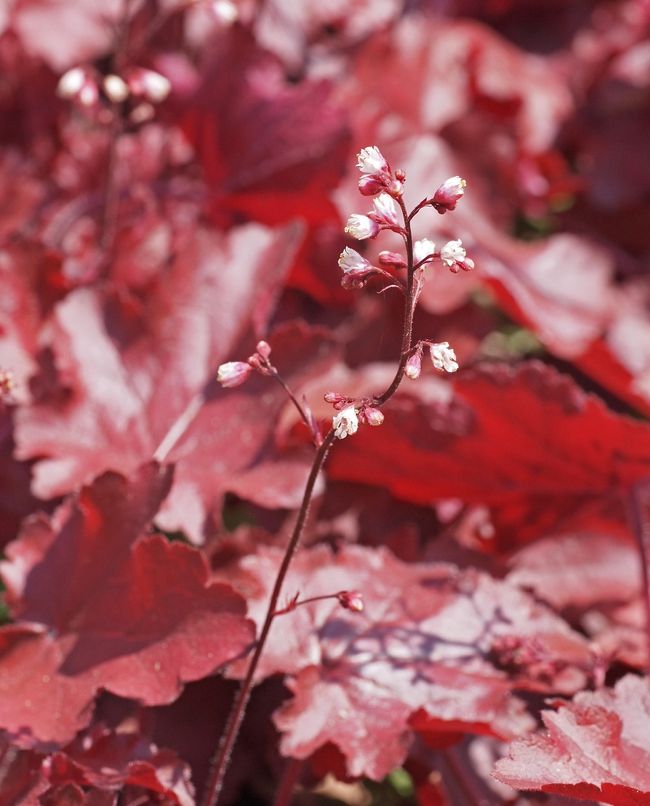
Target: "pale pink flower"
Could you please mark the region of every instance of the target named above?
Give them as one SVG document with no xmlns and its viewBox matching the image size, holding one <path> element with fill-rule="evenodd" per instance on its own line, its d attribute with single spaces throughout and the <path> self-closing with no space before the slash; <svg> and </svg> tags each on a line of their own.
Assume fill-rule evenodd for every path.
<svg viewBox="0 0 650 806">
<path fill-rule="evenodd" d="M 363 407 L 363 415 L 368 425 L 373 426 L 380 426 L 384 421 L 384 416 L 382 412 L 378 409 L 374 407 L 368 406 Z"/>
<path fill-rule="evenodd" d="M 346 276 L 360 278 L 365 276 L 373 269 L 372 264 L 355 250 L 346 246 L 339 256 L 338 264 Z"/>
<path fill-rule="evenodd" d="M 253 369 L 247 362 L 234 361 L 225 363 L 219 366 L 217 374 L 217 381 L 225 388 L 232 388 L 243 384 Z"/>
<path fill-rule="evenodd" d="M 352 405 L 345 408 L 333 417 L 333 427 L 335 431 L 335 436 L 339 439 L 343 439 L 350 435 L 357 433 L 359 423 L 356 408 Z"/>
<path fill-rule="evenodd" d="M 155 71 L 144 68 L 138 67 L 132 70 L 128 78 L 128 83 L 131 90 L 135 95 L 143 96 L 149 101 L 153 103 L 159 103 L 166 99 L 171 90 L 171 83 L 166 77 Z"/>
<path fill-rule="evenodd" d="M 98 87 L 94 79 L 86 69 L 80 67 L 76 67 L 69 70 L 61 76 L 57 86 L 57 93 L 60 97 L 68 99 L 74 99 L 83 105 L 88 107 L 92 106 L 97 102 L 99 95 Z"/>
<path fill-rule="evenodd" d="M 467 257 L 466 251 L 462 244 L 461 239 L 448 241 L 442 248 L 440 254 L 442 263 L 450 269 L 453 273 L 457 273 L 461 268 L 466 271 L 470 271 L 474 268 L 474 264 L 473 260 Z"/>
<path fill-rule="evenodd" d="M 379 224 L 374 220 L 365 215 L 357 214 L 353 214 L 349 216 L 345 229 L 348 234 L 359 240 L 375 237 L 378 233 L 380 229 Z"/>
<path fill-rule="evenodd" d="M 430 344 L 430 354 L 432 362 L 435 368 L 450 373 L 456 372 L 459 367 L 454 350 L 450 347 L 448 342 Z"/>
<path fill-rule="evenodd" d="M 391 196 L 384 192 L 372 201 L 374 209 L 370 215 L 378 224 L 390 227 L 395 227 L 399 226 L 399 222 L 398 209 L 397 205 Z"/>
</svg>

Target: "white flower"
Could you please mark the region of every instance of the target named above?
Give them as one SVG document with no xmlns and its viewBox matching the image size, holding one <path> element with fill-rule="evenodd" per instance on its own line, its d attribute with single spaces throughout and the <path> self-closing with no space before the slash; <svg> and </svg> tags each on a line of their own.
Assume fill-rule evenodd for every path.
<svg viewBox="0 0 650 806">
<path fill-rule="evenodd" d="M 385 224 L 389 226 L 399 226 L 398 212 L 398 208 L 392 197 L 386 193 L 381 193 L 378 197 L 373 200 L 374 213 L 372 215 L 378 223 Z"/>
<path fill-rule="evenodd" d="M 419 263 L 426 258 L 433 258 L 435 250 L 435 246 L 434 242 L 426 238 L 415 241 L 413 248 L 413 252 L 415 263 Z"/>
<path fill-rule="evenodd" d="M 353 214 L 349 216 L 345 229 L 348 234 L 359 240 L 374 237 L 379 231 L 379 225 L 367 216 L 358 214 Z"/>
<path fill-rule="evenodd" d="M 345 274 L 349 276 L 356 276 L 360 277 L 365 275 L 373 266 L 361 255 L 353 249 L 346 246 L 339 256 L 338 264 Z"/>
<path fill-rule="evenodd" d="M 467 255 L 460 239 L 447 242 L 441 249 L 440 256 L 443 264 L 447 266 L 453 272 L 457 272 L 459 267 L 468 271 L 474 268 L 474 263 Z"/>
<path fill-rule="evenodd" d="M 339 439 L 344 439 L 347 435 L 351 435 L 357 432 L 358 428 L 358 417 L 354 406 L 351 405 L 341 410 L 338 414 L 333 417 L 333 427 L 335 430 L 335 436 Z"/>
<path fill-rule="evenodd" d="M 226 25 L 230 25 L 237 21 L 238 17 L 238 11 L 236 5 L 228 0 L 217 0 L 211 4 L 211 10 L 221 24 Z"/>
<path fill-rule="evenodd" d="M 357 156 L 357 166 L 360 171 L 365 174 L 376 174 L 388 171 L 388 163 L 377 146 L 370 146 L 362 149 Z"/>
<path fill-rule="evenodd" d="M 430 345 L 430 353 L 431 359 L 435 368 L 450 373 L 457 371 L 459 367 L 454 350 L 450 347 L 448 342 L 434 343 Z"/>
</svg>

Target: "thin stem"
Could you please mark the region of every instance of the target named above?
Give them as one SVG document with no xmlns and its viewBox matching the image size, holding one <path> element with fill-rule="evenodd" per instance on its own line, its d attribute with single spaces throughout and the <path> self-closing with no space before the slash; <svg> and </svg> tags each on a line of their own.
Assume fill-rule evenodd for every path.
<svg viewBox="0 0 650 806">
<path fill-rule="evenodd" d="M 647 670 L 650 674 L 650 480 L 643 480 L 633 486 L 629 495 L 629 512 L 632 529 L 636 538 L 639 550 L 641 563 L 645 610 L 647 654 Z"/>
<path fill-rule="evenodd" d="M 223 735 L 211 764 L 203 802 L 204 806 L 212 806 L 216 803 L 222 788 L 225 775 L 252 690 L 254 677 L 272 625 L 283 585 L 293 556 L 298 546 L 307 517 L 316 480 L 335 438 L 334 430 L 331 429 L 318 449 L 306 486 L 298 516 L 275 581 L 260 634 L 243 680 L 231 708 Z"/>
<path fill-rule="evenodd" d="M 298 412 L 301 418 L 312 434 L 317 447 L 322 443 L 322 436 L 317 430 L 313 421 L 310 417 L 305 408 L 298 400 L 291 389 L 277 371 L 276 369 L 272 374 L 275 379 L 284 390 Z"/>
<path fill-rule="evenodd" d="M 290 806 L 293 794 L 301 774 L 304 765 L 304 761 L 300 759 L 292 759 L 287 760 L 273 804 L 273 806 Z"/>
<path fill-rule="evenodd" d="M 410 350 L 412 338 L 414 310 L 415 308 L 413 242 L 410 218 L 401 196 L 398 201 L 405 222 L 405 237 L 407 256 L 407 278 L 400 358 L 394 378 L 385 391 L 381 395 L 374 397 L 374 406 L 381 406 L 393 395 L 399 386 L 403 377 Z"/>
</svg>

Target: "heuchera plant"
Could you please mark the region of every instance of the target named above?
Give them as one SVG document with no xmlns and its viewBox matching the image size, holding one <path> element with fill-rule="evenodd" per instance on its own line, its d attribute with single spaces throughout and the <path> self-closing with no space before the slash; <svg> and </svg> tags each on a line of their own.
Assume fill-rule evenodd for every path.
<svg viewBox="0 0 650 806">
<path fill-rule="evenodd" d="M 383 230 L 395 232 L 403 238 L 406 253 L 380 252 L 378 260 L 384 267 L 375 266 L 351 247 L 345 247 L 338 260 L 343 275 L 341 283 L 345 289 L 360 289 L 373 277 L 382 278 L 383 290 L 394 287 L 400 291 L 404 298 L 401 350 L 395 375 L 384 391 L 364 398 L 350 397 L 335 391 L 326 392 L 323 399 L 337 410 L 326 433 L 322 432 L 307 403 L 300 403 L 270 361 L 271 347 L 264 341 L 259 342 L 255 353 L 245 361 L 228 362 L 218 367 L 217 380 L 226 388 L 242 385 L 253 371 L 275 378 L 287 392 L 305 424 L 310 428 L 316 451 L 294 527 L 276 576 L 259 634 L 237 697 L 234 701 L 208 780 L 205 803 L 209 806 L 217 802 L 229 761 L 250 697 L 252 687 L 274 619 L 300 605 L 326 598 L 321 596 L 300 600 L 297 596 L 282 610 L 277 609 L 287 574 L 304 529 L 317 477 L 334 443 L 357 433 L 360 425 L 381 426 L 385 419 L 381 409 L 396 392 L 404 377 L 414 380 L 420 375 L 422 351 L 427 348 L 436 369 L 452 373 L 458 370 L 456 356 L 449 343 L 420 340 L 413 344 L 413 321 L 416 307 L 428 273 L 437 262 L 454 272 L 473 269 L 474 265 L 459 240 L 449 241 L 436 252 L 434 243 L 428 239 L 413 241 L 412 219 L 429 206 L 441 214 L 454 210 L 464 193 L 467 182 L 458 175 L 447 179 L 438 189 L 409 212 L 403 197 L 406 174 L 402 169 L 393 170 L 377 145 L 361 149 L 357 157 L 357 167 L 361 173 L 358 185 L 360 194 L 373 197 L 373 210 L 366 215 L 351 214 L 344 230 L 358 240 L 374 238 Z M 346 609 L 361 612 L 363 608 L 362 592 L 343 591 L 330 594 Z"/>
<path fill-rule="evenodd" d="M 650 806 L 650 329 L 647 0 L 500 0 L 496 2 L 401 0 L 13 0 L 0 11 L 0 806 L 321 806 L 325 803 L 409 806 L 566 806 L 581 802 Z"/>
</svg>

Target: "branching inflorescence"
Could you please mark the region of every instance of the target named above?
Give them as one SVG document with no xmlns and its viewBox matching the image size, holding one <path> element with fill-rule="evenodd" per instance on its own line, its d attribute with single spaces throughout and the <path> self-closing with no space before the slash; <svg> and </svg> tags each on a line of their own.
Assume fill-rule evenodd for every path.
<svg viewBox="0 0 650 806">
<path fill-rule="evenodd" d="M 385 421 L 381 408 L 395 393 L 404 376 L 415 381 L 421 372 L 423 350 L 428 349 L 434 368 L 449 374 L 459 369 L 455 353 L 448 343 L 423 340 L 413 343 L 413 322 L 415 310 L 430 267 L 437 262 L 454 273 L 473 270 L 474 264 L 459 239 L 449 241 L 438 250 L 430 239 L 413 240 L 411 222 L 419 212 L 430 206 L 441 215 L 453 210 L 464 194 L 466 183 L 460 176 L 449 177 L 431 196 L 424 199 L 409 212 L 403 198 L 406 175 L 401 169 L 393 170 L 377 146 L 369 146 L 359 151 L 357 165 L 360 171 L 359 190 L 363 196 L 373 197 L 372 209 L 366 214 L 350 214 L 344 230 L 356 240 L 373 239 L 385 230 L 396 233 L 404 239 L 405 255 L 392 251 L 380 251 L 375 265 L 351 247 L 344 247 L 338 262 L 343 274 L 341 283 L 345 289 L 361 289 L 371 277 L 385 281 L 382 290 L 395 286 L 402 292 L 404 299 L 401 348 L 398 366 L 392 381 L 383 392 L 363 398 L 350 397 L 335 391 L 325 393 L 325 399 L 336 411 L 325 435 L 306 402 L 300 402 L 270 360 L 271 348 L 265 340 L 258 343 L 255 352 L 245 361 L 233 361 L 221 364 L 216 378 L 226 389 L 244 384 L 253 371 L 274 378 L 285 390 L 311 433 L 316 451 L 296 522 L 279 569 L 261 630 L 213 760 L 203 801 L 206 806 L 211 806 L 218 801 L 224 778 L 250 696 L 256 670 L 274 618 L 316 599 L 310 598 L 300 600 L 297 593 L 283 609 L 278 604 L 285 578 L 302 535 L 317 477 L 334 442 L 356 434 L 360 424 L 379 426 Z M 331 595 L 345 608 L 357 611 L 363 610 L 362 591 L 342 591 Z"/>
</svg>

